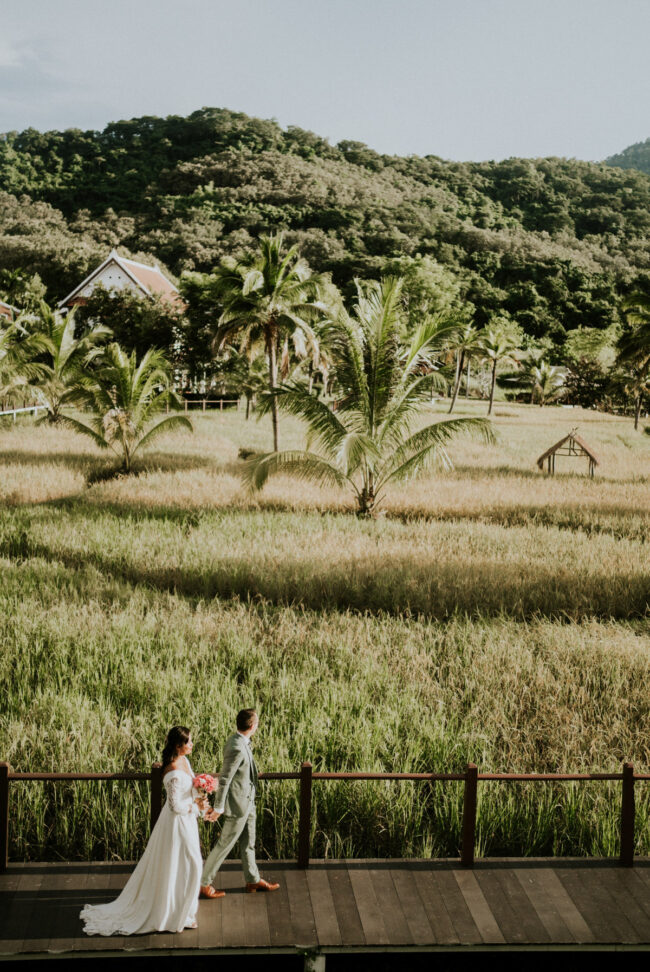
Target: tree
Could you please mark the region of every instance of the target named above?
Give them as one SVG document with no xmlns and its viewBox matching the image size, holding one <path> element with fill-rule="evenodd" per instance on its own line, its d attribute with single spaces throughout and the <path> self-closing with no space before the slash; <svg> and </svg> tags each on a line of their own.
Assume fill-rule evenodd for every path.
<svg viewBox="0 0 650 972">
<path fill-rule="evenodd" d="M 608 393 L 610 378 L 598 363 L 589 358 L 585 357 L 576 360 L 571 358 L 567 368 L 565 387 L 566 403 L 584 408 L 607 408 L 610 404 Z"/>
<path fill-rule="evenodd" d="M 23 312 L 37 312 L 39 307 L 45 296 L 46 288 L 38 274 L 31 275 L 20 269 L 5 269 L 0 270 L 0 294 L 4 294 L 8 302 L 16 306 Z"/>
<path fill-rule="evenodd" d="M 505 318 L 497 318 L 494 324 L 481 330 L 480 338 L 477 347 L 482 357 L 490 363 L 491 369 L 491 379 L 488 414 L 489 416 L 492 410 L 497 368 L 500 363 L 515 364 L 514 352 L 518 350 L 521 340 L 521 333 L 519 329 Z"/>
<path fill-rule="evenodd" d="M 627 312 L 627 319 L 631 327 L 622 334 L 618 342 L 617 363 L 623 367 L 629 377 L 626 382 L 634 401 L 634 429 L 638 429 L 641 408 L 644 397 L 648 394 L 648 385 L 650 378 L 650 297 L 637 292 L 627 299 L 624 306 Z"/>
<path fill-rule="evenodd" d="M 400 257 L 389 260 L 384 264 L 383 275 L 400 277 L 403 281 L 403 300 L 405 305 L 408 336 L 412 333 L 426 315 L 437 314 L 462 321 L 469 318 L 473 310 L 473 305 L 463 301 L 461 297 L 461 280 L 445 266 L 436 262 L 431 256 L 419 256 L 413 257 Z"/>
<path fill-rule="evenodd" d="M 228 354 L 228 373 L 239 394 L 243 394 L 246 399 L 246 406 L 245 419 L 249 419 L 251 404 L 254 404 L 257 398 L 268 386 L 268 372 L 266 359 L 263 353 L 249 354 L 232 347 Z"/>
<path fill-rule="evenodd" d="M 134 351 L 139 358 L 153 347 L 160 349 L 177 363 L 182 354 L 183 337 L 185 324 L 182 306 L 178 306 L 156 295 L 145 296 L 126 289 L 121 290 L 107 289 L 100 284 L 77 310 L 77 322 L 81 328 L 93 328 L 98 322 L 111 330 L 116 343 L 129 353 Z"/>
<path fill-rule="evenodd" d="M 81 338 L 75 338 L 75 313 L 74 309 L 65 316 L 42 301 L 39 310 L 39 328 L 48 362 L 44 363 L 36 385 L 37 396 L 47 409 L 45 419 L 55 423 L 60 421 L 64 405 L 73 406 L 83 399 L 82 381 L 90 364 L 101 352 L 101 344 L 111 333 L 109 329 L 100 325 L 95 326 Z"/>
<path fill-rule="evenodd" d="M 453 419 L 436 422 L 414 431 L 422 408 L 429 398 L 431 386 L 439 380 L 437 372 L 431 370 L 431 354 L 448 339 L 449 325 L 432 318 L 422 323 L 405 348 L 398 340 L 402 326 L 401 281 L 392 278 L 357 285 L 357 302 L 352 316 L 342 315 L 329 324 L 329 343 L 333 351 L 336 382 L 343 396 L 335 408 L 311 393 L 303 382 L 288 382 L 273 391 L 273 398 L 281 409 L 304 420 L 308 428 L 306 451 L 277 451 L 250 459 L 243 470 L 246 481 L 255 489 L 260 489 L 272 473 L 287 472 L 319 482 L 351 487 L 359 515 L 373 514 L 381 500 L 388 483 L 412 476 L 436 458 L 449 465 L 445 445 L 461 432 L 478 433 L 487 441 L 493 440 L 490 424 L 486 419 Z"/>
<path fill-rule="evenodd" d="M 117 343 L 110 343 L 98 361 L 95 374 L 84 382 L 84 404 L 93 413 L 90 426 L 69 416 L 61 416 L 61 423 L 89 437 L 101 448 L 110 449 L 121 458 L 121 469 L 126 473 L 131 472 L 133 457 L 136 451 L 149 444 L 163 432 L 180 426 L 193 431 L 192 422 L 185 415 L 167 415 L 154 424 L 149 424 L 171 403 L 180 404 L 170 385 L 170 365 L 160 351 L 148 350 L 138 364 L 135 352 L 128 355 Z"/>
<path fill-rule="evenodd" d="M 458 393 L 465 363 L 467 362 L 469 370 L 469 362 L 472 355 L 478 348 L 480 339 L 479 332 L 470 322 L 464 324 L 460 327 L 454 344 L 456 355 L 456 369 L 452 397 L 449 409 L 449 414 L 452 413 Z M 469 398 L 469 377 L 467 383 L 467 395 Z"/>
<path fill-rule="evenodd" d="M 27 327 L 31 322 L 24 314 L 15 321 L 4 328 L 0 317 L 0 400 L 5 401 L 20 393 L 33 393 L 33 384 L 43 375 L 43 366 L 36 360 L 45 348 L 41 334 L 30 332 Z"/>
<path fill-rule="evenodd" d="M 549 363 L 545 360 L 548 350 L 542 347 L 528 349 L 517 356 L 518 370 L 500 376 L 498 382 L 501 387 L 514 386 L 530 393 L 530 404 L 537 403 L 541 406 L 549 402 L 556 401 L 565 394 L 566 369 Z"/>
<path fill-rule="evenodd" d="M 283 254 L 283 234 L 260 237 L 258 253 L 240 260 L 226 259 L 214 274 L 214 291 L 223 303 L 223 311 L 220 317 L 214 340 L 215 347 L 220 348 L 236 334 L 240 334 L 242 347 L 246 347 L 262 338 L 268 359 L 274 451 L 278 451 L 278 431 L 279 419 L 277 401 L 274 395 L 277 384 L 279 350 L 286 336 L 298 330 L 307 342 L 313 343 L 316 337 L 309 321 L 326 314 L 326 306 L 318 300 L 320 279 L 312 273 L 295 246 Z"/>
</svg>

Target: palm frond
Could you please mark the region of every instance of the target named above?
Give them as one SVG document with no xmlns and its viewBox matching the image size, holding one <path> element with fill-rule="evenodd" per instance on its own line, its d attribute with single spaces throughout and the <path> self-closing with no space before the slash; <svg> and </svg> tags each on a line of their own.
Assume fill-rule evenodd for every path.
<svg viewBox="0 0 650 972">
<path fill-rule="evenodd" d="M 399 395 L 392 400 L 388 409 L 380 431 L 380 441 L 388 446 L 397 447 L 403 439 L 404 435 L 410 432 L 411 425 L 424 404 L 425 400 L 429 400 L 433 390 L 444 391 L 447 383 L 443 376 L 436 372 L 431 372 L 411 379 L 405 388 L 399 390 Z"/>
<path fill-rule="evenodd" d="M 404 478 L 420 470 L 427 459 L 434 450 L 442 448 L 459 434 L 467 434 L 476 435 L 488 443 L 494 443 L 495 437 L 490 421 L 484 418 L 459 418 L 443 420 L 431 424 L 413 434 L 395 451 L 381 471 L 377 489 L 392 480 Z"/>
<path fill-rule="evenodd" d="M 304 420 L 307 425 L 309 438 L 312 442 L 317 441 L 332 459 L 340 449 L 341 442 L 348 433 L 348 429 L 327 404 L 309 392 L 306 386 L 299 382 L 288 382 L 277 387 L 273 396 L 269 391 L 261 395 L 257 412 L 261 415 L 268 413 L 274 396 L 282 411 Z"/>
<path fill-rule="evenodd" d="M 148 445 L 156 438 L 163 433 L 178 428 L 184 428 L 191 432 L 194 431 L 193 425 L 190 419 L 184 415 L 170 415 L 163 418 L 143 435 L 137 442 L 132 450 L 132 454 Z"/>
<path fill-rule="evenodd" d="M 243 481 L 254 491 L 261 489 L 272 474 L 289 473 L 300 479 L 313 481 L 321 485 L 333 485 L 342 486 L 351 481 L 344 473 L 322 457 L 306 451 L 294 451 L 275 452 L 253 457 L 245 462 L 242 472 Z"/>
<path fill-rule="evenodd" d="M 105 449 L 112 448 L 111 444 L 107 441 L 105 437 L 84 423 L 67 415 L 61 415 L 60 420 L 61 424 L 92 439 L 99 447 Z"/>
</svg>

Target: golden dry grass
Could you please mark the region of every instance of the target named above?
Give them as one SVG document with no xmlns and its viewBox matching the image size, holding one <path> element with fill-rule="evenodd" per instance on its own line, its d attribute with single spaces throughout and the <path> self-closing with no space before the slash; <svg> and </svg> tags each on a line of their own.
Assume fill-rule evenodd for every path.
<svg viewBox="0 0 650 972">
<path fill-rule="evenodd" d="M 578 409 L 544 408 L 509 404 L 495 410 L 494 426 L 499 438 L 496 445 L 483 445 L 461 438 L 449 449 L 456 468 L 451 473 L 434 472 L 388 489 L 385 511 L 399 515 L 476 517 L 549 510 L 635 517 L 650 514 L 650 438 L 632 429 L 631 420 Z M 182 509 L 265 508 L 346 510 L 352 507 L 351 497 L 344 491 L 322 488 L 281 477 L 270 482 L 261 494 L 251 496 L 240 486 L 238 450 L 241 446 L 261 451 L 269 448 L 270 430 L 268 420 L 244 422 L 243 413 L 195 414 L 195 433 L 177 432 L 158 440 L 154 451 L 140 456 L 140 476 L 112 480 L 85 489 L 86 478 L 92 470 L 110 463 L 108 456 L 72 432 L 47 427 L 0 430 L 0 502 L 13 505 L 44 502 L 82 495 L 86 502 L 145 508 L 162 507 Z M 557 476 L 550 478 L 536 469 L 536 457 L 575 426 L 602 462 L 593 481 L 586 476 L 586 461 L 558 458 Z M 305 439 L 298 421 L 282 418 L 281 447 L 302 447 Z M 461 403 L 457 415 L 484 414 L 484 403 Z M 445 417 L 445 406 L 433 405 L 423 420 Z"/>
</svg>

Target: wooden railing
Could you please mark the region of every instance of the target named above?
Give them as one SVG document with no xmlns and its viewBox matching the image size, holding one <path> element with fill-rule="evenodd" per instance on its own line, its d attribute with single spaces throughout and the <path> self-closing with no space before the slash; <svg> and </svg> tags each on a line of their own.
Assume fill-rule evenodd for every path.
<svg viewBox="0 0 650 972">
<path fill-rule="evenodd" d="M 313 781 L 334 781 L 347 782 L 369 780 L 377 781 L 460 782 L 464 783 L 461 850 L 460 859 L 463 866 L 472 867 L 474 863 L 478 784 L 483 781 L 500 782 L 568 782 L 617 781 L 621 783 L 620 846 L 619 861 L 623 867 L 634 866 L 635 826 L 635 782 L 650 780 L 650 774 L 635 774 L 632 762 L 625 762 L 621 773 L 564 774 L 480 773 L 476 765 L 470 762 L 463 773 L 441 773 L 313 772 L 312 763 L 303 762 L 299 772 L 269 772 L 260 774 L 260 780 L 274 781 L 285 780 L 299 781 L 299 822 L 297 863 L 300 868 L 309 867 Z M 13 772 L 9 763 L 1 762 L 0 767 L 0 872 L 7 869 L 9 836 L 10 783 L 24 781 L 93 781 L 101 780 L 150 781 L 150 827 L 154 826 L 162 809 L 163 799 L 162 765 L 155 762 L 148 773 L 35 773 Z"/>
<path fill-rule="evenodd" d="M 204 413 L 207 405 L 219 405 L 219 411 L 223 412 L 223 405 L 235 404 L 238 411 L 240 399 L 228 399 L 224 398 L 210 399 L 205 398 L 193 399 L 183 398 L 183 409 L 186 414 L 189 410 L 191 406 L 196 408 L 200 407 Z M 168 403 L 166 408 L 167 414 L 171 411 Z"/>
</svg>

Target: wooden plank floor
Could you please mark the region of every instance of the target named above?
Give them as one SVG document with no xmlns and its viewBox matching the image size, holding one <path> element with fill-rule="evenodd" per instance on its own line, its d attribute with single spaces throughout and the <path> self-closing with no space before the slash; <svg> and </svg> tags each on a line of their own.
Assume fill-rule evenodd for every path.
<svg viewBox="0 0 650 972">
<path fill-rule="evenodd" d="M 288 951 L 305 945 L 333 952 L 363 949 L 559 948 L 612 947 L 650 948 L 650 859 L 639 860 L 634 869 L 622 869 L 612 862 L 602 861 L 507 859 L 479 863 L 470 871 L 448 861 L 315 861 L 307 871 L 299 870 L 293 862 L 269 862 L 262 870 L 267 879 L 280 881 L 281 890 L 271 894 L 245 895 L 239 863 L 228 862 L 218 876 L 218 885 L 227 892 L 225 899 L 200 902 L 198 930 L 127 937 L 85 937 L 78 916 L 84 904 L 112 900 L 132 872 L 129 864 L 12 864 L 0 880 L 0 958 L 28 954 L 82 954 L 126 951 L 152 954 L 163 951 Z"/>
</svg>

